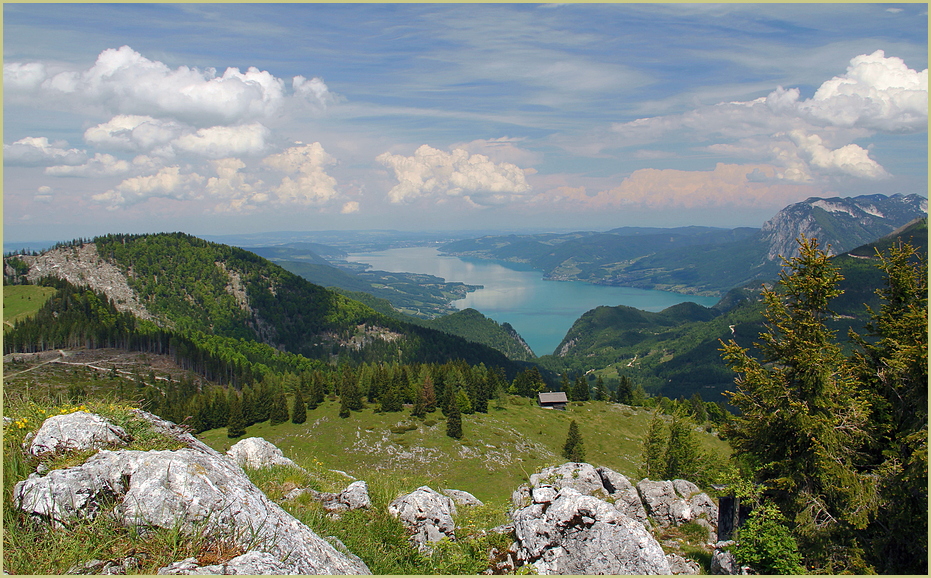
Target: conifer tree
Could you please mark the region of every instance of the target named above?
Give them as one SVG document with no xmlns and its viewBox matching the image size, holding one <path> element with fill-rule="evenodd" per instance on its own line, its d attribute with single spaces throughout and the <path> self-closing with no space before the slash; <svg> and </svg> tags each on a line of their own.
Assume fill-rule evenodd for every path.
<svg viewBox="0 0 931 578">
<path fill-rule="evenodd" d="M 563 450 L 563 457 L 572 462 L 584 462 L 585 456 L 584 444 L 580 430 L 575 420 L 571 420 L 569 426 L 567 437 Z"/>
<path fill-rule="evenodd" d="M 286 398 L 283 392 L 279 391 L 278 393 L 273 395 L 273 400 L 269 419 L 270 425 L 275 426 L 284 423 L 290 419 Z"/>
<path fill-rule="evenodd" d="M 588 383 L 584 375 L 576 377 L 572 396 L 574 401 L 590 401 L 590 395 Z"/>
<path fill-rule="evenodd" d="M 300 387 L 295 390 L 294 398 L 292 403 L 291 418 L 292 423 L 297 424 L 302 424 L 306 422 L 307 414 L 307 409 Z"/>
<path fill-rule="evenodd" d="M 230 392 L 229 409 L 230 412 L 227 425 L 227 434 L 229 438 L 237 438 L 243 436 L 246 432 L 246 425 L 241 401 L 239 397 L 235 392 Z"/>
<path fill-rule="evenodd" d="M 879 266 L 885 273 L 885 286 L 877 291 L 882 299 L 880 311 L 872 311 L 865 338 L 851 331 L 851 337 L 858 347 L 851 357 L 851 365 L 868 392 L 872 407 L 870 444 L 867 450 L 880 475 L 879 491 L 881 518 L 873 522 L 866 533 L 868 555 L 879 573 L 928 575 L 928 493 L 927 429 L 928 417 L 928 317 L 928 259 L 909 244 L 900 241 L 891 247 L 887 254 L 878 254 Z"/>
<path fill-rule="evenodd" d="M 633 388 L 631 380 L 628 376 L 624 375 L 620 377 L 620 379 L 616 393 L 616 401 L 621 404 L 629 405 L 633 405 Z"/>
<path fill-rule="evenodd" d="M 609 397 L 607 388 L 606 387 L 602 376 L 599 375 L 596 382 L 595 395 L 595 401 L 607 401 Z"/>
<path fill-rule="evenodd" d="M 447 427 L 446 432 L 447 436 L 457 439 L 461 439 L 463 434 L 461 413 L 459 407 L 456 395 L 449 395 L 449 401 L 447 405 L 446 416 L 447 414 Z"/>
<path fill-rule="evenodd" d="M 728 429 L 729 439 L 736 452 L 748 462 L 756 481 L 765 485 L 782 512 L 792 524 L 809 568 L 830 572 L 863 569 L 853 544 L 853 535 L 866 526 L 877 505 L 875 477 L 858 469 L 858 449 L 864 446 L 866 435 L 867 405 L 826 321 L 833 316 L 828 303 L 839 294 L 840 273 L 813 239 L 800 238 L 800 256 L 785 262 L 776 290 L 763 289 L 767 327 L 756 345 L 764 358 L 754 359 L 731 339 L 723 348 L 724 359 L 737 374 L 735 392 L 730 392 L 730 402 L 741 410 Z"/>
<path fill-rule="evenodd" d="M 668 440 L 668 436 L 664 422 L 659 411 L 655 410 L 648 428 L 648 432 L 643 444 L 639 474 L 643 477 L 656 480 L 664 478 L 667 463 L 666 456 L 666 448 Z"/>
<path fill-rule="evenodd" d="M 568 401 L 573 401 L 573 390 L 572 386 L 569 381 L 567 373 L 564 372 L 561 376 L 560 387 L 561 391 L 565 392 Z"/>
<path fill-rule="evenodd" d="M 471 414 L 475 413 L 472 402 L 467 392 L 463 388 L 459 388 L 456 394 L 456 402 L 459 408 L 461 414 Z"/>
<path fill-rule="evenodd" d="M 430 413 L 436 410 L 437 402 L 433 379 L 428 373 L 424 378 L 423 384 L 421 390 L 423 392 L 424 400 L 424 409 L 426 413 Z"/>
<path fill-rule="evenodd" d="M 669 437 L 666 444 L 665 457 L 665 470 L 661 478 L 666 479 L 684 479 L 697 483 L 702 483 L 702 458 L 698 439 L 693 428 L 694 424 L 687 416 L 684 408 L 675 410 L 669 429 Z"/>
</svg>

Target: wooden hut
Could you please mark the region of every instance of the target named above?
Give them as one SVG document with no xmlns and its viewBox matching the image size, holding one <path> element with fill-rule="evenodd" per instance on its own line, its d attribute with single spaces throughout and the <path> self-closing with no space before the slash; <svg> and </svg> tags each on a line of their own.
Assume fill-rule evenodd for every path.
<svg viewBox="0 0 931 578">
<path fill-rule="evenodd" d="M 538 393 L 538 401 L 541 408 L 548 409 L 554 409 L 565 410 L 568 400 L 565 392 L 554 392 Z"/>
</svg>

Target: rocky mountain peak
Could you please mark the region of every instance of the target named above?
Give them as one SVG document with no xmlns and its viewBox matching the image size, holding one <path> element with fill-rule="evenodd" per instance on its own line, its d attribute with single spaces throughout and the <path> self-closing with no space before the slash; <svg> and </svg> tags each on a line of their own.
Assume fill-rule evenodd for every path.
<svg viewBox="0 0 931 578">
<path fill-rule="evenodd" d="M 769 243 L 768 259 L 773 262 L 781 256 L 791 258 L 799 255 L 796 240 L 800 235 L 817 238 L 822 246 L 832 255 L 839 254 L 886 235 L 913 220 L 927 215 L 927 199 L 918 195 L 891 195 L 874 194 L 847 198 L 836 197 L 826 198 L 812 197 L 784 208 L 762 226 L 761 231 L 765 241 Z"/>
</svg>

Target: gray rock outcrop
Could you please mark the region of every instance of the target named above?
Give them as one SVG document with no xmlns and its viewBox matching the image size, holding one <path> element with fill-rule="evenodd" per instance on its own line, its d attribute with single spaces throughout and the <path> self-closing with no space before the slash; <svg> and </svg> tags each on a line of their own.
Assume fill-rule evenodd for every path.
<svg viewBox="0 0 931 578">
<path fill-rule="evenodd" d="M 670 568 L 662 548 L 642 524 L 623 514 L 607 502 L 590 495 L 584 495 L 572 487 L 557 488 L 551 485 L 541 485 L 531 490 L 531 503 L 514 511 L 512 517 L 517 544 L 516 557 L 522 564 L 533 564 L 539 574 L 632 574 L 637 575 L 670 574 Z"/>
<path fill-rule="evenodd" d="M 82 411 L 49 417 L 45 420 L 28 445 L 28 452 L 36 457 L 54 453 L 85 450 L 125 445 L 130 439 L 129 434 L 122 428 L 111 423 L 98 415 Z"/>
<path fill-rule="evenodd" d="M 248 552 L 224 563 L 211 565 L 200 566 L 195 558 L 188 558 L 158 570 L 157 575 L 289 575 L 298 574 L 286 564 L 281 562 L 277 557 L 265 552 Z"/>
<path fill-rule="evenodd" d="M 637 484 L 637 489 L 648 514 L 662 527 L 677 526 L 687 522 L 694 521 L 706 527 L 709 531 L 709 538 L 712 543 L 717 537 L 713 535 L 717 526 L 717 507 L 712 499 L 694 484 L 685 480 L 655 481 L 644 479 Z"/>
<path fill-rule="evenodd" d="M 530 504 L 532 490 L 545 485 L 557 489 L 572 488 L 583 494 L 606 500 L 613 503 L 615 508 L 649 528 L 650 524 L 646 512 L 636 488 L 625 476 L 606 467 L 595 467 L 589 464 L 569 462 L 559 466 L 545 468 L 539 472 L 530 476 L 530 484 L 521 485 L 512 495 L 512 504 L 516 509 Z"/>
<path fill-rule="evenodd" d="M 456 515 L 456 508 L 452 499 L 431 489 L 425 485 L 410 493 L 399 497 L 389 503 L 388 512 L 392 515 L 400 519 L 412 534 L 410 540 L 422 552 L 430 552 L 432 548 L 429 544 L 437 542 L 444 538 L 455 539 L 455 525 L 452 517 Z"/>
<path fill-rule="evenodd" d="M 673 575 L 701 575 L 701 568 L 699 564 L 676 553 L 671 553 L 666 555 L 667 560 L 669 564 L 670 570 Z"/>
<path fill-rule="evenodd" d="M 227 451 L 227 455 L 241 467 L 255 469 L 267 468 L 279 465 L 299 468 L 295 462 L 284 456 L 282 451 L 271 443 L 260 437 L 252 437 L 241 440 L 235 444 Z"/>
<path fill-rule="evenodd" d="M 56 525 L 66 524 L 74 518 L 92 518 L 105 512 L 126 526 L 169 528 L 227 539 L 252 552 L 272 555 L 291 574 L 370 574 L 368 568 L 356 558 L 344 555 L 265 496 L 231 460 L 198 442 L 194 447 L 165 451 L 102 450 L 79 466 L 50 471 L 45 477 L 34 474 L 14 486 L 14 504 L 25 512 Z M 164 422 L 160 425 L 167 431 L 182 435 Z"/>
<path fill-rule="evenodd" d="M 348 510 L 367 509 L 371 507 L 371 502 L 366 481 L 360 480 L 352 483 L 339 493 L 318 492 L 310 488 L 297 488 L 284 496 L 284 500 L 292 500 L 302 495 L 308 495 L 313 499 L 321 502 L 322 506 L 328 513 L 335 514 Z"/>
<path fill-rule="evenodd" d="M 470 493 L 465 491 L 453 489 L 442 489 L 442 493 L 451 498 L 457 506 L 484 506 L 483 502 Z"/>
</svg>

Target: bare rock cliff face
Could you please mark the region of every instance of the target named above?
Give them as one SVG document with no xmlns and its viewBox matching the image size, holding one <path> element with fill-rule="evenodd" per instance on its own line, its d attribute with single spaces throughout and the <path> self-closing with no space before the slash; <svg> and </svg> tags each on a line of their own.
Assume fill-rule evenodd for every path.
<svg viewBox="0 0 931 578">
<path fill-rule="evenodd" d="M 913 220 L 927 215 L 927 199 L 914 195 L 902 196 L 867 195 L 849 198 L 821 198 L 813 197 L 785 208 L 764 224 L 761 229 L 764 238 L 769 244 L 768 259 L 773 262 L 781 256 L 792 258 L 798 256 L 798 245 L 795 240 L 801 235 L 818 239 L 820 247 L 831 255 L 839 254 L 889 234 Z"/>
<path fill-rule="evenodd" d="M 30 268 L 26 277 L 31 282 L 35 282 L 44 277 L 51 276 L 66 280 L 76 286 L 85 285 L 96 291 L 104 293 L 113 300 L 118 310 L 130 312 L 137 317 L 150 320 L 154 318 L 138 299 L 134 291 L 130 288 L 126 275 L 116 266 L 100 257 L 95 244 L 89 243 L 76 247 L 65 247 L 47 251 L 38 256 L 24 256 L 20 257 Z"/>
</svg>

